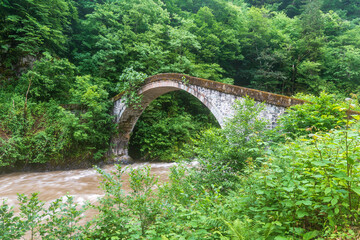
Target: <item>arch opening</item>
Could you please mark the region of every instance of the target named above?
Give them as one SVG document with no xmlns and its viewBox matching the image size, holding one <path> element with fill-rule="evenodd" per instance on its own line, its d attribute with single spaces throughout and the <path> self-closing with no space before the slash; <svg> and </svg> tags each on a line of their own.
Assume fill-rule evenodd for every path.
<svg viewBox="0 0 360 240">
<path fill-rule="evenodd" d="M 214 116 L 221 127 L 224 126 L 226 118 L 230 117 L 233 113 L 232 105 L 236 99 L 241 98 L 245 96 L 249 96 L 259 102 L 266 102 L 268 107 L 265 114 L 274 121 L 283 113 L 286 107 L 297 104 L 304 104 L 303 100 L 288 97 L 261 91 L 226 84 L 199 78 L 173 73 L 165 73 L 149 77 L 145 82 L 143 86 L 139 89 L 138 93 L 144 95 L 141 104 L 142 108 L 138 109 L 126 106 L 125 101 L 120 94 L 113 98 L 114 102 L 113 112 L 117 123 L 117 131 L 112 139 L 112 147 L 108 154 L 118 160 L 126 159 L 128 155 L 128 146 L 131 133 L 138 119 L 141 115 L 143 111 L 153 100 L 166 93 L 178 90 L 183 90 L 189 93 L 201 101 L 210 111 Z"/>
<path fill-rule="evenodd" d="M 176 90 L 164 94 L 158 97 L 154 100 L 146 107 L 137 121 L 131 134 L 129 142 L 128 151 L 129 156 L 135 159 L 158 161 L 171 161 L 180 150 L 182 146 L 187 143 L 201 131 L 211 127 L 220 127 L 219 123 L 211 111 L 197 98 L 191 94 L 183 90 L 176 89 Z"/>
<path fill-rule="evenodd" d="M 159 97 L 167 93 L 179 90 L 183 90 L 198 99 L 212 113 L 221 127 L 223 125 L 224 117 L 218 108 L 217 108 L 203 91 L 204 89 L 195 85 L 187 84 L 182 81 L 166 80 L 159 81 L 149 81 L 137 92 L 142 95 L 141 108 L 127 107 L 123 98 L 118 98 L 114 104 L 114 114 L 116 115 L 117 129 L 117 134 L 112 139 L 112 145 L 113 145 L 111 153 L 116 159 L 122 161 L 128 159 L 128 147 L 131 134 L 139 118 L 150 103 Z"/>
</svg>

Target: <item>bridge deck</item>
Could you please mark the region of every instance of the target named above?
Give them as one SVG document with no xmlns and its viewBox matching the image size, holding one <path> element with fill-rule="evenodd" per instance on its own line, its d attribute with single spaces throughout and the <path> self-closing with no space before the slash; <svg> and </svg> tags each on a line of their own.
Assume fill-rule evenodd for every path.
<svg viewBox="0 0 360 240">
<path fill-rule="evenodd" d="M 293 105 L 302 104 L 306 103 L 307 101 L 286 96 L 267 92 L 233 85 L 223 83 L 209 80 L 176 73 L 162 73 L 150 77 L 145 80 L 144 85 L 148 83 L 165 80 L 169 80 L 183 82 L 185 77 L 187 84 L 194 85 L 214 90 L 228 94 L 245 97 L 248 96 L 252 98 L 257 101 L 264 102 L 275 105 L 283 107 L 289 107 Z M 121 93 L 113 97 L 113 101 L 120 99 L 123 94 Z"/>
</svg>

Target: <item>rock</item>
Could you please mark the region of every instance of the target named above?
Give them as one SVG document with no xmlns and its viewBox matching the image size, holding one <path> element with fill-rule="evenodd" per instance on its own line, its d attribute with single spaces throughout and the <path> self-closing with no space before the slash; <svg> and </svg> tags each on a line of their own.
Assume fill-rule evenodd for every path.
<svg viewBox="0 0 360 240">
<path fill-rule="evenodd" d="M 115 158 L 115 163 L 123 164 L 126 165 L 133 164 L 134 162 L 134 160 L 128 155 L 125 155 L 121 156 Z"/>
</svg>

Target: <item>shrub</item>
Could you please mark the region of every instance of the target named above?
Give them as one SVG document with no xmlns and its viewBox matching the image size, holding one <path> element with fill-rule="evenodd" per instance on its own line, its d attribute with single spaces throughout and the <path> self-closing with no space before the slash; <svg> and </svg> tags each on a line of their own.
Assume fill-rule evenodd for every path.
<svg viewBox="0 0 360 240">
<path fill-rule="evenodd" d="M 194 181 L 205 187 L 210 187 L 215 184 L 224 188 L 224 190 L 233 188 L 238 178 L 238 173 L 242 171 L 247 161 L 252 161 L 256 162 L 263 153 L 266 145 L 264 139 L 266 135 L 265 132 L 267 122 L 259 117 L 260 112 L 264 109 L 264 105 L 255 102 L 254 100 L 247 97 L 242 102 L 238 101 L 235 106 L 235 114 L 233 118 L 227 120 L 224 129 L 213 129 L 207 130 L 200 135 L 199 140 L 194 141 L 194 148 L 188 157 L 195 157 L 200 163 L 200 167 L 196 169 L 193 175 Z"/>
<path fill-rule="evenodd" d="M 90 76 L 76 77 L 76 83 L 70 91 L 73 103 L 76 103 L 81 109 L 70 111 L 63 108 L 54 99 L 47 102 L 35 102 L 30 98 L 28 102 L 21 95 L 0 94 L 0 101 L 1 107 L 0 112 L 0 167 L 7 166 L 23 166 L 29 164 L 37 164 L 50 163 L 53 165 L 59 165 L 63 164 L 70 159 L 74 163 L 77 158 L 90 160 L 94 159 L 97 160 L 101 158 L 108 149 L 110 136 L 114 128 L 113 118 L 110 114 L 111 103 L 108 99 L 108 95 L 101 84 L 96 84 Z"/>
<path fill-rule="evenodd" d="M 217 123 L 215 118 L 210 111 L 198 99 L 184 91 L 175 91 L 163 95 L 154 100 L 144 111 L 137 122 L 132 134 L 130 141 L 129 152 L 135 154 L 139 151 L 141 156 L 147 160 L 175 161 L 184 144 L 191 142 L 191 138 L 194 138 L 202 130 L 216 125 Z"/>
<path fill-rule="evenodd" d="M 138 92 L 139 89 L 142 85 L 147 77 L 147 75 L 141 72 L 139 72 L 135 71 L 132 67 L 129 67 L 124 70 L 122 74 L 119 78 L 119 83 L 117 84 L 117 88 L 118 92 L 125 94 L 123 96 L 125 100 L 125 102 L 127 106 L 131 106 L 134 108 L 141 108 L 142 95 L 139 95 Z"/>
<path fill-rule="evenodd" d="M 79 225 L 79 221 L 83 218 L 82 214 L 86 211 L 87 207 L 86 205 L 80 206 L 74 202 L 74 198 L 71 196 L 66 196 L 66 201 L 62 198 L 58 199 L 51 203 L 49 207 L 45 207 L 43 202 L 38 199 L 38 193 L 34 193 L 29 196 L 18 195 L 20 215 L 15 215 L 13 207 L 10 207 L 4 200 L 0 206 L 0 236 L 5 240 L 19 239 L 25 236 L 25 234 L 29 234 L 30 239 L 47 239 L 51 240 L 56 239 L 83 239 L 84 233 L 84 228 Z"/>
<path fill-rule="evenodd" d="M 345 232 L 349 234 L 358 227 L 360 206 L 360 164 L 359 160 L 360 154 L 360 141 L 359 126 L 349 129 L 335 130 L 325 133 L 312 134 L 311 139 L 303 138 L 290 142 L 275 149 L 267 156 L 260 171 L 249 170 L 249 175 L 242 177 L 239 190 L 235 191 L 230 198 L 227 208 L 231 209 L 234 218 L 243 215 L 248 216 L 254 220 L 266 223 L 275 222 L 273 233 L 283 237 L 290 236 L 302 237 L 305 233 L 309 236 L 316 236 L 320 234 L 330 237 L 334 232 Z"/>
<path fill-rule="evenodd" d="M 118 164 L 115 171 L 108 173 L 98 168 L 97 171 L 102 175 L 101 187 L 105 192 L 105 197 L 99 199 L 99 204 L 92 206 L 99 211 L 99 215 L 88 225 L 88 232 L 87 237 L 90 239 L 139 239 L 143 236 L 147 236 L 149 227 L 153 224 L 158 214 L 160 214 L 160 207 L 159 200 L 153 189 L 157 183 L 157 178 L 150 175 L 150 168 L 131 169 L 129 173 L 130 177 L 129 181 L 131 190 L 130 194 L 125 194 L 122 189 L 122 182 L 121 178 L 126 170 L 122 169 Z"/>
<path fill-rule="evenodd" d="M 318 97 L 306 95 L 300 95 L 296 96 L 310 102 L 302 105 L 296 105 L 292 106 L 287 110 L 285 114 L 280 117 L 279 122 L 279 127 L 275 130 L 279 130 L 285 133 L 291 137 L 302 136 L 310 133 L 314 133 L 320 131 L 327 131 L 336 127 L 337 126 L 343 126 L 346 115 L 346 105 L 337 101 L 334 95 L 322 92 Z"/>
</svg>

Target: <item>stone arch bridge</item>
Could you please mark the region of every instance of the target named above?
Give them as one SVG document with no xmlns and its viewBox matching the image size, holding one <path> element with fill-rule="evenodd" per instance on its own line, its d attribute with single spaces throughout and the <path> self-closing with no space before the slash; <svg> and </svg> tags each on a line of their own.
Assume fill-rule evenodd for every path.
<svg viewBox="0 0 360 240">
<path fill-rule="evenodd" d="M 128 152 L 127 148 L 130 139 L 130 135 L 138 119 L 141 115 L 143 111 L 153 100 L 162 95 L 171 91 L 182 90 L 187 92 L 199 99 L 211 112 L 217 120 L 220 126 L 224 126 L 225 119 L 232 116 L 234 112 L 233 107 L 234 101 L 243 99 L 246 95 L 258 102 L 265 102 L 265 110 L 261 113 L 262 117 L 268 119 L 271 125 L 270 127 L 274 127 L 279 116 L 284 113 L 285 109 L 292 105 L 305 103 L 305 101 L 285 96 L 257 90 L 222 83 L 181 74 L 167 73 L 163 73 L 147 78 L 138 93 L 143 95 L 141 104 L 142 108 L 135 109 L 126 105 L 121 93 L 113 98 L 114 103 L 113 114 L 115 114 L 118 132 L 112 139 L 113 147 L 111 152 L 115 157 L 128 156 Z"/>
</svg>

